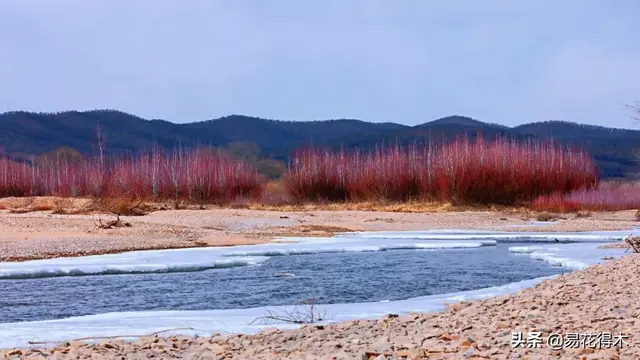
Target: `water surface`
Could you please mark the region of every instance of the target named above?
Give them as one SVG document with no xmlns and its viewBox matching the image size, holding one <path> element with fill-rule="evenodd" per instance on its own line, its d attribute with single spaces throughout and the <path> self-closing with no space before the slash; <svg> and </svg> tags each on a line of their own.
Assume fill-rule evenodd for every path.
<svg viewBox="0 0 640 360">
<path fill-rule="evenodd" d="M 463 249 L 405 250 L 275 256 L 258 265 L 190 272 L 62 277 L 10 280 L 0 280 L 0 323 L 54 319 L 110 312 L 154 310 L 195 310 L 243 308 L 293 304 L 312 297 L 320 303 L 347 303 L 406 299 L 420 296 L 478 289 L 567 272 L 564 268 L 557 267 L 508 251 L 509 244 L 499 243 L 495 246 Z M 295 276 L 278 276 L 284 272 Z"/>
</svg>

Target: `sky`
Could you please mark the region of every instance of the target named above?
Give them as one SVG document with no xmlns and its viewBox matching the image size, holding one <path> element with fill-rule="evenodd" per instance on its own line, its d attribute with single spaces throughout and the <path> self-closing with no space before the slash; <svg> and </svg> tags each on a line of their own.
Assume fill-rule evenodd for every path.
<svg viewBox="0 0 640 360">
<path fill-rule="evenodd" d="M 66 110 L 117 109 L 146 118 L 158 118 L 180 123 L 204 120 L 235 114 L 287 120 L 309 120 L 347 118 L 414 125 L 450 115 L 462 115 L 489 122 L 511 125 L 548 120 L 561 120 L 624 128 L 640 128 L 625 105 L 640 100 L 640 2 L 636 0 L 521 0 L 439 0 L 280 0 L 276 1 L 212 0 L 0 0 L 0 112 L 18 110 L 49 112 Z"/>
</svg>

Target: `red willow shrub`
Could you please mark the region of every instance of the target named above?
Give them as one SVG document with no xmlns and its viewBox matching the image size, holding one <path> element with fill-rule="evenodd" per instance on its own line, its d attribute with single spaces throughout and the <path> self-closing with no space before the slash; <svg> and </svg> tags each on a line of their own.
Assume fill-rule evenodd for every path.
<svg viewBox="0 0 640 360">
<path fill-rule="evenodd" d="M 586 190 L 587 189 L 579 190 L 566 194 L 562 194 L 558 193 L 550 195 L 544 195 L 537 198 L 532 202 L 532 207 L 536 210 L 541 211 L 564 212 L 573 212 L 582 210 L 595 211 L 614 211 L 636 209 L 640 209 L 640 188 L 634 187 L 599 187 L 601 188 Z"/>
<path fill-rule="evenodd" d="M 185 200 L 206 203 L 227 203 L 242 198 L 256 198 L 260 196 L 263 179 L 258 173 L 256 169 L 243 162 L 234 160 L 219 152 L 207 149 L 197 149 L 195 150 L 175 150 L 172 154 L 167 154 L 156 151 L 150 154 L 135 157 L 128 160 L 116 162 L 107 187 L 107 192 L 118 193 L 129 190 L 132 195 L 141 198 Z"/>
<path fill-rule="evenodd" d="M 311 148 L 302 150 L 294 154 L 285 181 L 293 198 L 300 202 L 311 201 L 347 201 L 380 200 L 401 201 L 414 200 L 436 200 L 470 204 L 512 204 L 531 200 L 540 195 L 596 187 L 599 181 L 597 169 L 591 157 L 582 150 L 565 148 L 550 142 L 529 141 L 520 143 L 501 138 L 488 142 L 479 137 L 475 142 L 463 137 L 437 146 L 381 147 L 369 153 L 324 150 Z"/>
<path fill-rule="evenodd" d="M 465 138 L 456 140 L 442 147 L 435 169 L 441 195 L 454 202 L 488 204 L 512 204 L 529 201 L 542 194 L 550 194 L 556 192 L 565 193 L 573 190 L 595 188 L 599 181 L 598 170 L 592 158 L 583 150 L 567 148 L 550 142 L 531 141 L 521 142 L 499 138 L 489 143 L 480 138 L 474 143 Z"/>
<path fill-rule="evenodd" d="M 142 199 L 164 200 L 171 199 L 205 203 L 228 203 L 241 198 L 256 198 L 260 196 L 263 179 L 254 168 L 245 163 L 234 160 L 217 151 L 206 149 L 176 150 L 171 154 L 155 150 L 148 154 L 130 157 L 121 157 L 108 159 L 103 162 L 98 158 L 68 161 L 64 160 L 54 160 L 39 164 L 30 165 L 4 159 L 0 159 L 0 196 L 39 196 L 43 195 L 108 197 L 133 196 Z"/>
<path fill-rule="evenodd" d="M 0 158 L 0 197 L 9 197 L 13 196 L 18 197 L 28 196 L 30 194 L 37 191 L 34 187 L 34 175 L 31 167 L 27 164 Z"/>
</svg>

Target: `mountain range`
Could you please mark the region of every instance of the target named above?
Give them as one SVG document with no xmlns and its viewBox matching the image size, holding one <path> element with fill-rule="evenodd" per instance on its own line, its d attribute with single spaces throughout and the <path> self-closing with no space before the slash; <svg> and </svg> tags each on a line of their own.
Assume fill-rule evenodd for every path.
<svg viewBox="0 0 640 360">
<path fill-rule="evenodd" d="M 239 115 L 233 115 L 211 120 L 179 124 L 157 119 L 149 120 L 115 110 L 95 110 L 91 111 L 71 111 L 55 113 L 37 113 L 17 111 L 0 114 L 0 154 L 16 157 L 22 157 L 47 153 L 62 147 L 69 147 L 85 154 L 96 153 L 96 129 L 98 125 L 106 141 L 106 151 L 113 154 L 132 153 L 151 148 L 154 144 L 163 148 L 188 147 L 203 145 L 234 148 L 239 153 L 248 152 L 255 156 L 285 162 L 292 151 L 301 146 L 307 145 L 367 149 L 382 143 L 403 145 L 428 141 L 432 139 L 448 139 L 464 134 L 475 137 L 479 132 L 488 139 L 498 135 L 518 139 L 553 139 L 560 143 L 582 147 L 591 153 L 598 164 L 603 178 L 628 177 L 640 172 L 640 164 L 636 162 L 636 147 L 640 145 L 640 130 L 617 129 L 559 121 L 538 122 L 511 127 L 483 122 L 464 116 L 450 116 L 414 126 L 409 126 L 395 123 L 373 123 L 351 119 L 342 119 L 318 121 L 279 121 Z"/>
</svg>

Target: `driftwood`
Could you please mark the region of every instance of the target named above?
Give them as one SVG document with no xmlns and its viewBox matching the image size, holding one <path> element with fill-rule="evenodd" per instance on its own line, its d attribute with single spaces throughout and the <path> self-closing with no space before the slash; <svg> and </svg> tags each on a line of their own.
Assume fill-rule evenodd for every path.
<svg viewBox="0 0 640 360">
<path fill-rule="evenodd" d="M 103 223 L 101 219 L 98 219 L 98 220 L 95 224 L 97 228 L 104 229 L 110 229 L 120 227 L 131 227 L 131 223 L 121 221 L 118 214 L 117 219 Z"/>
<path fill-rule="evenodd" d="M 264 325 L 281 322 L 299 324 L 312 324 L 326 320 L 326 310 L 317 310 L 315 297 L 303 301 L 296 305 L 291 309 L 284 308 L 281 310 L 277 310 L 265 309 L 265 315 L 255 319 L 248 324 L 252 325 L 258 323 Z"/>
<path fill-rule="evenodd" d="M 633 236 L 630 234 L 629 236 L 625 237 L 624 241 L 626 242 L 629 247 L 627 250 L 630 248 L 632 249 L 634 253 L 640 253 L 640 236 Z"/>
</svg>

